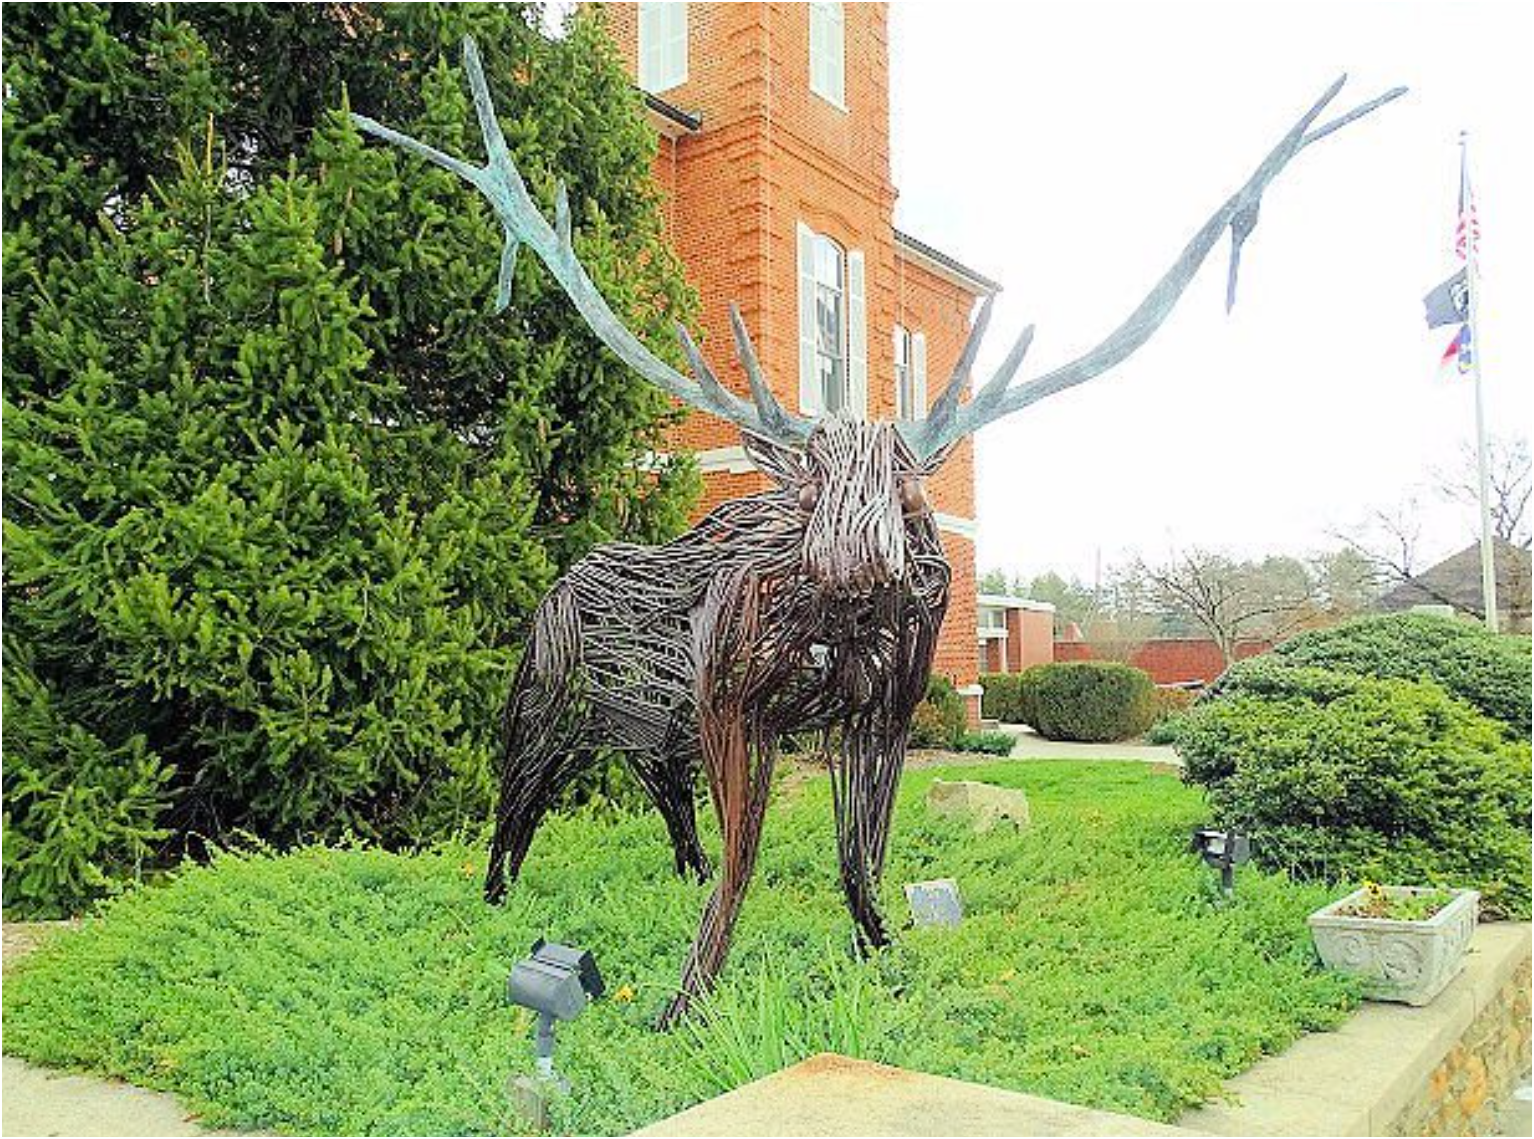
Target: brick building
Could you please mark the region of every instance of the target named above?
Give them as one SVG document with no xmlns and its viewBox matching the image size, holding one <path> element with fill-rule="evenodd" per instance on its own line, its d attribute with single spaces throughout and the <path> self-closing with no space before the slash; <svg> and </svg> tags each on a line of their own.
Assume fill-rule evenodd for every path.
<svg viewBox="0 0 1534 1139">
<path fill-rule="evenodd" d="M 880 420 L 923 415 L 945 382 L 966 338 L 976 301 L 1000 286 L 893 226 L 897 191 L 891 180 L 888 15 L 884 4 L 639 3 L 605 5 L 607 24 L 645 95 L 661 140 L 656 166 L 671 240 L 701 298 L 704 348 L 722 381 L 743 395 L 749 389 L 731 348 L 727 304 L 738 303 L 774 391 L 784 406 L 808 415 L 838 409 Z M 978 702 L 973 450 L 966 440 L 928 488 L 953 571 L 952 599 L 934 667 Z M 704 511 L 725 499 L 766 490 L 770 484 L 747 460 L 734 427 L 705 413 L 692 413 L 674 435 L 674 446 L 695 451 L 705 478 Z"/>
</svg>

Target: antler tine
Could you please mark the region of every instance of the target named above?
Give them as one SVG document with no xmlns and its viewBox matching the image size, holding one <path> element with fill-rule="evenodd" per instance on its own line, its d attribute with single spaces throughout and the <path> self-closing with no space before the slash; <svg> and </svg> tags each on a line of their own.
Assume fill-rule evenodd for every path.
<svg viewBox="0 0 1534 1139">
<path fill-rule="evenodd" d="M 1232 263 L 1227 299 L 1233 301 L 1235 277 L 1242 243 L 1256 225 L 1261 198 L 1268 186 L 1301 149 L 1405 94 L 1407 89 L 1398 86 L 1311 131 L 1311 125 L 1342 88 L 1345 75 L 1334 82 L 1269 153 L 1245 184 L 1219 207 L 1187 243 L 1180 256 L 1123 323 L 1099 345 L 1066 365 L 1014 388 L 998 382 L 1007 365 L 970 404 L 960 406 L 950 418 L 909 425 L 913 449 L 923 457 L 939 454 L 962 436 L 1051 395 L 1082 383 L 1123 362 L 1149 339 L 1170 314 L 1226 228 L 1232 230 Z"/>
<path fill-rule="evenodd" d="M 997 401 L 1006 391 L 1031 346 L 1035 331 L 1035 325 L 1027 325 L 1021 334 L 1001 366 L 981 391 L 976 394 L 972 402 L 978 412 L 982 412 Z"/>
<path fill-rule="evenodd" d="M 928 423 L 935 425 L 946 424 L 953 416 L 958 408 L 992 315 L 994 294 L 986 296 L 947 384 L 944 390 L 932 406 L 927 416 Z"/>
<path fill-rule="evenodd" d="M 739 360 L 746 373 L 755 404 L 763 422 L 781 435 L 792 437 L 802 437 L 808 434 L 808 422 L 789 415 L 773 395 L 763 375 L 755 349 L 738 307 L 733 301 L 728 307 Z"/>
<path fill-rule="evenodd" d="M 463 40 L 463 60 L 487 154 L 485 166 L 474 166 L 359 114 L 351 116 L 359 129 L 405 149 L 465 179 L 486 197 L 506 234 L 498 275 L 497 312 L 509 305 L 513 274 L 519 246 L 529 246 L 561 287 L 598 339 L 647 381 L 684 402 L 717 415 L 759 435 L 788 444 L 800 442 L 809 432 L 809 423 L 790 416 L 780 407 L 770 414 L 759 398 L 754 405 L 725 389 L 706 365 L 689 337 L 683 336 L 683 346 L 694 366 L 695 379 L 689 379 L 655 355 L 621 322 L 590 278 L 574 251 L 567 191 L 562 182 L 557 189 L 552 228 L 539 211 L 517 169 L 496 115 L 477 47 L 470 35 Z"/>
<path fill-rule="evenodd" d="M 679 342 L 688 361 L 692 373 L 709 402 L 709 410 L 728 408 L 731 395 L 723 386 L 704 358 L 687 328 L 680 322 L 676 322 L 675 327 Z"/>
</svg>

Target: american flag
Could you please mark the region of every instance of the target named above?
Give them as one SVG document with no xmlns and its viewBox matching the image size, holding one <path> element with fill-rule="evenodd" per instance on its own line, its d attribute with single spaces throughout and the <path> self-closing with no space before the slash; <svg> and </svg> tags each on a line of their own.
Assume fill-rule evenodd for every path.
<svg viewBox="0 0 1534 1139">
<path fill-rule="evenodd" d="M 1455 234 L 1455 253 L 1459 260 L 1466 261 L 1471 253 L 1478 252 L 1479 238 L 1479 227 L 1474 198 L 1469 179 L 1465 153 L 1462 147 L 1462 154 L 1458 217 Z"/>
</svg>

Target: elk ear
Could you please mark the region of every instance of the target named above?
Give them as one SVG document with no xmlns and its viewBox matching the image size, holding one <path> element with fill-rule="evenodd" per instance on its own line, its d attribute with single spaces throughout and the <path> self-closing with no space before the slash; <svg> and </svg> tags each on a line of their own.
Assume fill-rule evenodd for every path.
<svg viewBox="0 0 1534 1139">
<path fill-rule="evenodd" d="M 783 487 L 795 487 L 804 482 L 806 477 L 805 456 L 801 450 L 747 430 L 742 430 L 741 435 L 745 452 L 756 466 Z"/>
</svg>

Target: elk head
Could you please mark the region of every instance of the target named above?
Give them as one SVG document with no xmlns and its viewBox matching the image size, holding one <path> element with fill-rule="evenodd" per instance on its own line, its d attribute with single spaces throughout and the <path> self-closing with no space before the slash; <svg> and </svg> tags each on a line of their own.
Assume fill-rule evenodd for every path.
<svg viewBox="0 0 1534 1139">
<path fill-rule="evenodd" d="M 835 415 L 816 423 L 802 447 L 790 447 L 747 431 L 743 432 L 744 448 L 757 467 L 769 475 L 795 508 L 803 527 L 801 567 L 805 577 L 826 599 L 862 598 L 880 589 L 899 585 L 909 576 L 908 527 L 930 524 L 932 515 L 924 482 L 935 466 L 920 464 L 894 424 L 866 422 Z"/>
<path fill-rule="evenodd" d="M 1255 226 L 1262 195 L 1271 182 L 1303 148 L 1405 93 L 1400 86 L 1313 129 L 1313 125 L 1347 79 L 1339 78 L 1265 157 L 1251 177 L 1211 215 L 1148 295 L 1104 341 L 1081 356 L 1033 380 L 1012 382 L 1032 342 L 1033 327 L 1026 328 L 993 376 L 966 401 L 972 368 L 990 316 L 990 299 L 983 305 L 947 386 L 924 419 L 876 425 L 832 417 L 816 421 L 788 413 L 772 395 L 738 310 L 730 308 L 736 349 L 751 388 L 749 401 L 723 387 L 684 327 L 677 330 L 692 376 L 686 377 L 649 351 L 614 314 L 574 254 L 565 186 L 559 185 L 552 227 L 531 198 L 506 146 L 472 37 L 464 37 L 464 61 L 488 158 L 484 167 L 472 165 L 360 115 L 352 115 L 359 128 L 401 146 L 464 178 L 488 198 L 505 231 L 496 311 L 509 305 L 512 274 L 519 247 L 528 245 L 561 286 L 598 338 L 646 380 L 691 406 L 725 418 L 741 429 L 749 453 L 782 485 L 800 495 L 809 534 L 825 541 L 806 550 L 806 569 L 826 590 L 864 593 L 901 575 L 904 558 L 901 518 L 926 509 L 920 481 L 938 468 L 957 442 L 990 422 L 1110 370 L 1142 346 L 1166 319 L 1226 229 L 1232 233 L 1226 308 L 1233 304 L 1241 247 Z"/>
</svg>

